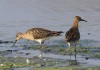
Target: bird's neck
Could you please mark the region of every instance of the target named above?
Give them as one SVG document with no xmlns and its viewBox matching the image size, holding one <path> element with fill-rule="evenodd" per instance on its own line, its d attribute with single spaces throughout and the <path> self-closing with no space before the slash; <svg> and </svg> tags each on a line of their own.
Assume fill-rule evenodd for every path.
<svg viewBox="0 0 100 70">
<path fill-rule="evenodd" d="M 72 25 L 72 28 L 78 28 L 78 22 L 80 21 L 76 20 L 75 20 Z"/>
<path fill-rule="evenodd" d="M 30 40 L 34 40 L 33 36 L 29 34 L 25 33 L 24 32 L 22 38 L 25 39 Z"/>
<path fill-rule="evenodd" d="M 26 39 L 26 34 L 24 32 L 22 35 L 22 38 Z"/>
</svg>

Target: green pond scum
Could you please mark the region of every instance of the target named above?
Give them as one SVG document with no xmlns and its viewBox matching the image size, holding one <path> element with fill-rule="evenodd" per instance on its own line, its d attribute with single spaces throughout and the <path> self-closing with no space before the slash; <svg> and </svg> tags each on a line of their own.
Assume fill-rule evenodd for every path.
<svg viewBox="0 0 100 70">
<path fill-rule="evenodd" d="M 85 67 L 87 68 L 81 67 L 58 67 L 54 68 L 36 68 L 33 70 L 100 70 L 100 67 Z"/>
<path fill-rule="evenodd" d="M 40 58 L 39 60 L 39 57 L 35 57 L 30 59 L 30 63 L 27 64 L 25 61 L 26 61 L 26 58 L 20 57 L 15 58 L 11 57 L 0 57 L 0 70 L 4 69 L 3 68 L 7 69 L 5 68 L 18 68 L 29 67 L 33 67 L 33 70 L 34 70 L 35 67 L 35 70 L 81 70 L 79 69 L 84 70 L 100 70 L 100 67 L 93 67 L 87 66 L 89 67 L 83 67 L 78 64 L 75 65 L 77 66 L 71 66 L 74 65 L 74 62 L 69 62 L 69 66 L 68 64 L 69 67 L 63 66 L 65 67 L 59 67 L 59 65 L 63 65 L 67 63 L 65 61 L 61 59 L 47 58 L 47 60 L 45 61 L 43 60 L 42 62 Z M 91 54 L 89 53 L 93 51 L 87 50 L 87 53 L 90 57 L 91 55 L 91 58 L 98 58 L 99 60 L 100 56 L 100 53 L 98 52 L 94 52 L 94 55 L 92 52 Z M 67 54 L 66 55 L 62 52 L 67 52 L 65 49 L 61 48 L 59 49 L 61 50 L 58 50 L 57 50 L 56 54 L 60 54 L 61 54 L 66 56 Z M 82 50 L 78 52 L 81 52 L 81 54 L 86 54 L 86 52 L 85 53 L 83 49 L 83 51 Z M 49 49 L 51 48 L 47 48 L 45 49 Z M 85 50 L 86 51 L 86 48 L 84 48 Z M 35 61 L 33 61 L 34 58 Z M 80 49 L 82 48 L 77 48 Z M 59 51 L 60 51 L 60 53 L 58 52 Z"/>
<path fill-rule="evenodd" d="M 100 67 L 46 67 L 44 68 L 33 68 L 30 70 L 100 70 Z M 0 70 L 14 70 L 14 68 L 0 68 Z"/>
<path fill-rule="evenodd" d="M 2 52 L 0 52 L 0 70 L 7 70 L 13 68 L 23 68 L 32 67 L 33 69 L 34 70 L 100 70 L 100 67 L 98 66 L 83 66 L 79 64 L 81 63 L 78 63 L 75 65 L 74 66 L 75 62 L 71 61 L 73 62 L 69 62 L 67 61 L 69 64 L 66 65 L 66 61 L 63 59 L 47 58 L 45 59 L 47 60 L 41 60 L 39 57 L 35 56 L 33 58 L 29 58 L 30 62 L 31 63 L 26 63 L 26 59 L 28 58 L 22 57 L 16 57 L 18 58 L 12 57 L 5 57 L 1 55 L 4 55 L 8 52 L 4 51 Z M 82 55 L 82 56 L 86 55 L 89 57 L 86 57 L 86 61 L 87 60 L 90 58 L 95 59 L 100 59 L 100 47 L 90 46 L 81 46 L 83 47 L 77 46 L 77 55 Z M 58 44 L 56 45 L 46 45 L 48 46 L 43 45 L 43 49 L 42 47 L 44 53 L 50 53 L 60 55 L 65 55 L 63 56 L 69 55 L 69 50 L 67 48 L 62 45 L 64 44 L 58 45 Z M 34 50 L 32 51 L 37 50 L 39 49 L 38 46 L 40 45 L 34 45 L 36 46 L 31 46 L 27 49 L 30 50 Z M 74 47 L 72 47 L 71 50 L 74 56 Z"/>
<path fill-rule="evenodd" d="M 83 47 L 77 46 L 77 50 L 76 48 L 77 52 L 77 54 L 81 55 L 85 55 L 85 54 L 90 56 L 92 58 L 100 58 L 100 47 L 90 46 L 85 46 Z M 62 55 L 69 55 L 70 50 L 69 50 L 65 47 L 62 46 L 64 45 L 60 45 L 59 47 L 59 45 L 45 46 L 43 44 L 43 51 L 46 53 L 50 53 Z M 32 50 L 33 49 L 34 50 L 38 50 L 38 46 L 32 46 L 28 48 Z M 74 47 L 73 48 L 72 46 L 71 51 L 74 55 Z"/>
</svg>

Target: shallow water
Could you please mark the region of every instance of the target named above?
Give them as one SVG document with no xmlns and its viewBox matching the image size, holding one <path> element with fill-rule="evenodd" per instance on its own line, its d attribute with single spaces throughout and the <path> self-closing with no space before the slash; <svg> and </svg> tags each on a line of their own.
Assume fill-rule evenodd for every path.
<svg viewBox="0 0 100 70">
<path fill-rule="evenodd" d="M 84 19 L 88 21 L 87 23 L 83 22 L 80 22 L 79 27 L 80 27 L 81 39 L 88 39 L 99 40 L 100 34 L 99 30 L 100 26 L 99 24 L 100 12 L 100 1 L 98 0 L 83 0 L 85 1 L 81 0 L 75 1 L 77 0 L 72 1 L 68 0 L 56 0 L 52 1 L 48 0 L 28 0 L 30 1 L 24 0 L 6 0 L 1 0 L 0 3 L 0 21 L 0 39 L 3 40 L 12 40 L 13 42 L 16 33 L 19 32 L 23 32 L 30 28 L 34 27 L 38 27 L 45 28 L 52 30 L 56 30 L 60 31 L 60 30 L 65 32 L 71 27 L 73 19 L 74 16 L 77 15 L 81 16 Z M 58 38 L 60 39 L 64 39 L 64 37 L 62 36 Z M 89 32 L 89 36 L 88 34 Z"/>
<path fill-rule="evenodd" d="M 87 23 L 85 22 L 81 22 L 79 23 L 79 27 L 81 35 L 81 41 L 84 41 L 79 45 L 88 46 L 93 46 L 100 47 L 100 38 L 99 40 L 100 34 L 100 30 L 99 32 L 100 24 L 100 1 L 98 0 L 73 0 L 75 1 L 69 0 L 52 0 L 54 1 L 48 0 L 0 0 L 0 41 L 3 43 L 0 43 L 0 51 L 13 50 L 18 50 L 18 52 L 30 52 L 33 56 L 34 54 L 37 55 L 35 56 L 39 55 L 40 52 L 38 50 L 34 51 L 28 50 L 23 50 L 23 47 L 27 47 L 34 45 L 34 44 L 37 45 L 38 43 L 34 42 L 36 43 L 30 42 L 32 41 L 20 40 L 20 41 L 16 43 L 16 47 L 12 48 L 13 41 L 15 40 L 15 36 L 17 32 L 24 32 L 28 29 L 34 27 L 46 28 L 47 29 L 60 31 L 64 31 L 64 32 L 61 36 L 53 38 L 52 38 L 44 43 L 47 44 L 58 44 L 58 42 L 53 42 L 56 41 L 62 40 L 64 41 L 65 32 L 70 28 L 72 24 L 73 18 L 74 16 L 78 15 L 82 17 L 84 19 L 88 21 Z M 51 57 L 55 56 L 57 58 L 61 57 L 59 56 L 61 55 L 47 54 L 45 53 L 44 55 L 47 57 Z M 6 56 L 11 56 L 20 54 L 20 56 L 26 57 L 33 57 L 30 55 L 31 56 L 26 56 L 20 53 L 16 54 L 16 52 L 13 54 L 9 54 Z M 92 64 L 91 61 L 98 62 L 100 62 L 100 60 L 99 60 L 92 59 L 87 61 L 88 64 Z M 63 56 L 63 57 L 67 58 L 64 56 Z M 86 41 L 88 42 L 83 42 Z M 20 47 L 21 45 L 22 47 Z M 6 41 L 8 42 L 5 42 Z M 36 54 L 35 53 L 38 53 Z"/>
</svg>

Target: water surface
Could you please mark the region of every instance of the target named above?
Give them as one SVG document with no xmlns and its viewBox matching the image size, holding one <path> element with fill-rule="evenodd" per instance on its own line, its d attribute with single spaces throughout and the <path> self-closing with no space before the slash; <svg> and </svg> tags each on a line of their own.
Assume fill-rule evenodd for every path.
<svg viewBox="0 0 100 70">
<path fill-rule="evenodd" d="M 99 40 L 100 34 L 100 29 L 99 31 L 100 25 L 100 1 L 98 0 L 0 0 L 0 40 L 3 40 L 0 42 L 4 41 L 2 42 L 4 43 L 0 43 L 0 51 L 13 50 L 18 50 L 18 52 L 29 52 L 31 53 L 36 55 L 36 56 L 40 53 L 39 50 L 33 51 L 31 52 L 31 50 L 25 50 L 22 48 L 26 46 L 27 47 L 31 46 L 34 44 L 38 45 L 37 44 L 39 43 L 34 43 L 30 41 L 24 40 L 20 40 L 20 41 L 16 43 L 16 47 L 11 47 L 13 43 L 14 39 L 15 41 L 15 36 L 17 32 L 24 32 L 28 29 L 33 27 L 36 28 L 36 27 L 49 29 L 50 30 L 64 31 L 63 35 L 58 37 L 53 38 L 47 41 L 46 44 L 49 44 L 50 42 L 50 46 L 54 41 L 58 41 L 54 43 L 56 43 L 60 40 L 64 42 L 65 41 L 64 37 L 67 30 L 71 27 L 73 20 L 74 16 L 79 15 L 77 16 L 81 16 L 81 17 L 89 22 L 85 23 L 87 22 L 80 22 L 79 24 L 79 28 L 81 35 L 81 41 L 84 41 L 80 44 L 87 46 L 95 46 L 100 47 L 100 38 Z M 100 62 L 100 60 L 91 59 L 87 61 L 88 65 L 94 64 L 90 62 L 92 61 L 98 65 L 100 65 L 96 62 Z M 44 53 L 45 55 L 45 57 L 51 57 L 56 56 L 54 57 L 59 58 L 61 57 L 60 55 L 48 54 Z M 13 52 L 13 54 L 10 54 L 5 57 L 12 56 L 16 55 L 15 54 L 20 56 L 27 57 L 32 57 L 31 55 L 29 56 L 25 56 L 22 54 L 20 54 L 20 55 Z M 8 43 L 5 43 L 5 41 L 8 41 Z M 65 56 L 62 57 L 66 58 Z M 34 53 L 38 52 L 37 53 L 37 54 Z M 20 47 L 21 45 L 22 47 Z M 19 68 L 18 70 L 20 70 Z"/>
</svg>

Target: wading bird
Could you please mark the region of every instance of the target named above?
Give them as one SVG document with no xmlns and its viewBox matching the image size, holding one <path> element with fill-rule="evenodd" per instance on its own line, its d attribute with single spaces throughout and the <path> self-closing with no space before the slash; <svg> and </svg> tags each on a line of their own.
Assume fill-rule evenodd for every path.
<svg viewBox="0 0 100 70">
<path fill-rule="evenodd" d="M 42 45 L 46 39 L 47 39 L 54 36 L 58 36 L 62 35 L 60 34 L 64 32 L 60 31 L 51 31 L 46 29 L 40 28 L 32 28 L 30 29 L 24 33 L 17 33 L 16 35 L 16 39 L 13 45 L 14 46 L 17 41 L 21 39 L 25 39 L 39 42 L 40 44 L 40 50 L 42 50 Z M 42 56 L 41 54 L 40 56 Z"/>
<path fill-rule="evenodd" d="M 76 54 L 77 50 L 76 52 L 76 46 L 77 42 L 80 38 L 80 34 L 78 26 L 78 24 L 80 21 L 84 21 L 87 22 L 87 21 L 83 19 L 79 16 L 75 16 L 74 19 L 73 23 L 71 28 L 66 32 L 65 39 L 69 47 L 68 48 L 70 51 L 71 52 L 71 43 L 75 43 L 75 51 L 74 49 L 75 53 L 75 61 L 76 59 Z M 72 53 L 70 53 L 70 58 L 71 60 L 71 55 Z"/>
</svg>

